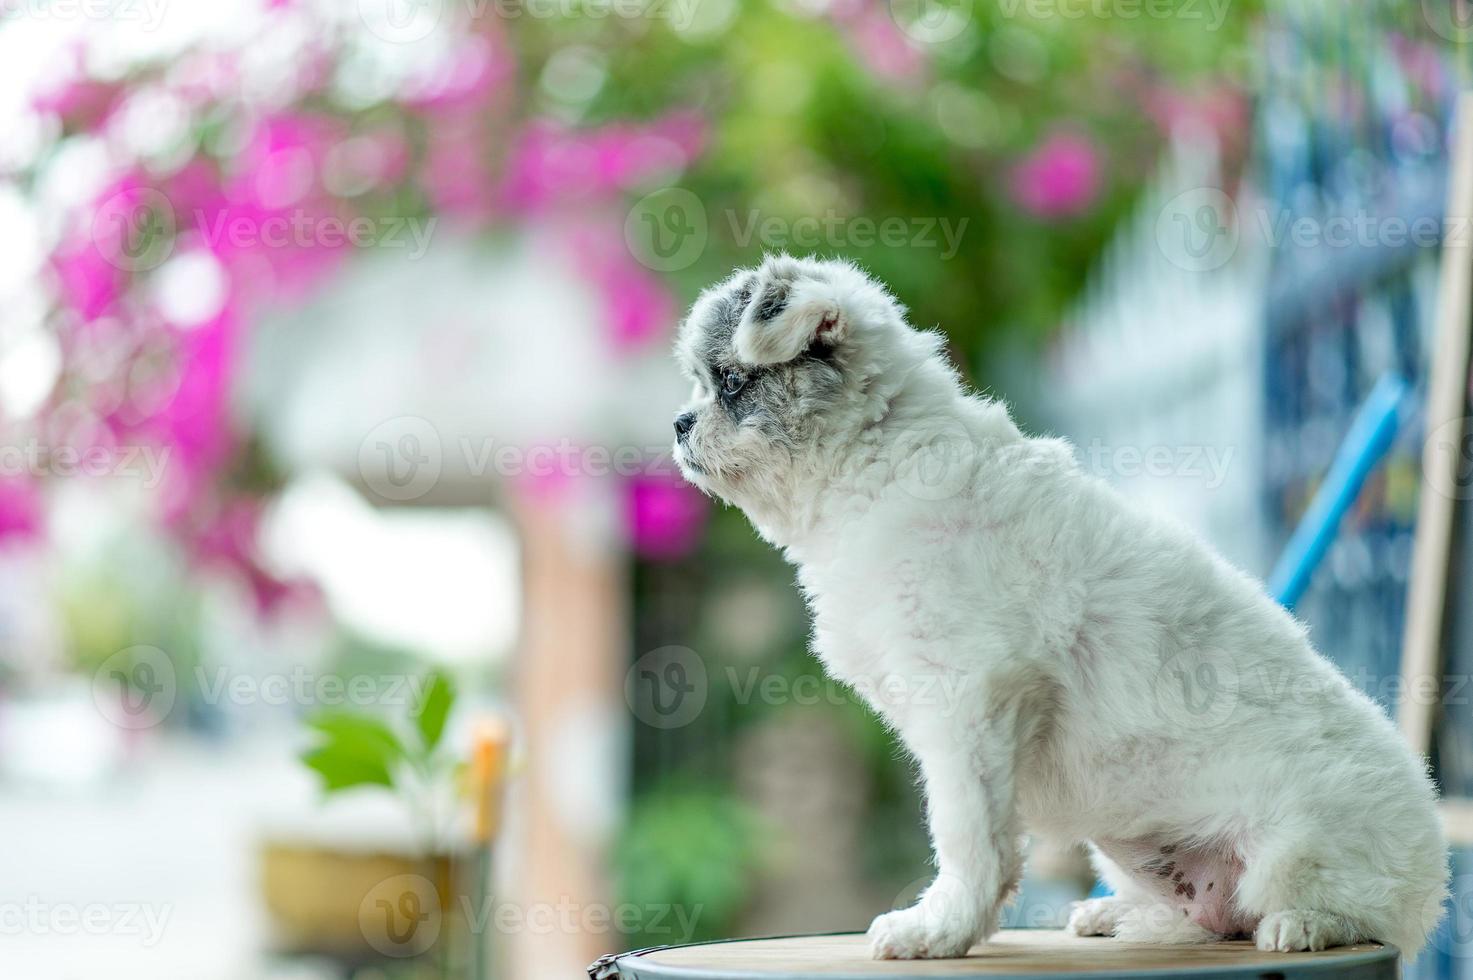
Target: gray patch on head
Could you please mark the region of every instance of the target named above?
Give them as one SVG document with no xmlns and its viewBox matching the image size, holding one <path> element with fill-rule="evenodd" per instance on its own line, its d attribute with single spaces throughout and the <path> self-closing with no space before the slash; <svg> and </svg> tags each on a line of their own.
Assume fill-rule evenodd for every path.
<svg viewBox="0 0 1473 980">
<path fill-rule="evenodd" d="M 754 288 L 755 274 L 751 273 L 744 273 L 739 287 L 734 294 L 733 303 L 738 321 L 741 314 L 750 302 Z"/>
<path fill-rule="evenodd" d="M 783 280 L 774 280 L 765 287 L 754 314 L 755 319 L 765 322 L 773 319 L 782 313 L 786 308 L 788 303 L 789 283 Z"/>
<path fill-rule="evenodd" d="M 696 352 L 707 365 L 717 362 L 731 347 L 732 338 L 740 322 L 742 313 L 750 299 L 752 288 L 752 273 L 745 272 L 733 277 L 726 286 L 721 295 L 712 301 L 709 314 L 698 326 L 699 347 Z"/>
<path fill-rule="evenodd" d="M 837 368 L 816 358 L 802 356 L 789 362 L 762 368 L 750 373 L 747 387 L 726 406 L 736 422 L 753 424 L 772 440 L 787 443 L 803 438 L 814 426 L 822 412 L 842 388 L 842 378 Z"/>
</svg>

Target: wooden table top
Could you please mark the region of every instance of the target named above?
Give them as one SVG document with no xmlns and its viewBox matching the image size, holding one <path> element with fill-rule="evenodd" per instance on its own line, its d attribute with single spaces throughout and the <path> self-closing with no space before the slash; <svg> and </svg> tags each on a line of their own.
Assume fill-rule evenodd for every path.
<svg viewBox="0 0 1473 980">
<path fill-rule="evenodd" d="M 1197 946 L 1164 946 L 1126 943 L 1104 937 L 1080 938 L 1055 930 L 1003 930 L 959 960 L 879 961 L 869 959 L 867 942 L 861 933 L 730 941 L 665 948 L 617 957 L 611 975 L 630 980 L 882 980 L 922 978 L 1028 978 L 1109 978 L 1148 977 L 1152 980 L 1230 978 L 1261 980 L 1395 980 L 1399 955 L 1394 947 L 1368 944 L 1310 953 L 1270 953 L 1258 951 L 1250 941 L 1237 941 Z"/>
</svg>

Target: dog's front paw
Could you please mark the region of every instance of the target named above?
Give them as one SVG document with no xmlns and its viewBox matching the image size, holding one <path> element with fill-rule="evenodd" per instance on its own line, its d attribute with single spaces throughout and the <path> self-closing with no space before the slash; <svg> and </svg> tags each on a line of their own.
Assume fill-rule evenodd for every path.
<svg viewBox="0 0 1473 980">
<path fill-rule="evenodd" d="M 913 959 L 952 958 L 964 956 L 974 943 L 984 938 L 996 928 L 984 915 L 972 893 L 948 880 L 937 880 L 916 905 L 881 915 L 874 920 L 867 934 L 873 959 Z"/>
<path fill-rule="evenodd" d="M 875 919 L 867 933 L 872 956 L 876 959 L 915 959 L 954 958 L 964 956 L 976 939 L 978 930 L 949 918 L 934 915 L 922 903 L 912 907 L 883 914 Z"/>
</svg>

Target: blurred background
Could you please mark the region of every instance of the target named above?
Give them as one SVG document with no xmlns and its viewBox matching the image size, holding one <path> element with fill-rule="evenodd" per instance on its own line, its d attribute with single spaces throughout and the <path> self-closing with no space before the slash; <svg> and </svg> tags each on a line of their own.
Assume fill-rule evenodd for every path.
<svg viewBox="0 0 1473 980">
<path fill-rule="evenodd" d="M 1191 524 L 1254 575 L 1267 575 L 1320 484 L 1360 403 L 1387 372 L 1409 386 L 1396 441 L 1353 505 L 1298 607 L 1323 651 L 1394 712 L 1444 207 L 1452 103 L 1467 76 L 1473 16 L 1461 0 L 320 0 L 0 0 L 0 963 L 7 977 L 575 977 L 601 953 L 717 937 L 864 928 L 875 913 L 911 901 L 930 875 L 912 768 L 873 716 L 806 653 L 806 616 L 789 569 L 743 520 L 682 485 L 668 457 L 669 422 L 685 391 L 667 354 L 674 323 L 701 287 L 770 250 L 849 256 L 889 283 L 920 326 L 940 325 L 970 382 L 1011 402 L 1025 427 L 1072 437 L 1086 467 Z M 1014 923 L 1057 925 L 1093 882 L 1080 854 L 1036 844 Z M 1473 978 L 1473 864 L 1459 851 L 1453 915 L 1415 975 Z M 1467 693 L 1448 687 L 1432 751 L 1445 789 L 1473 796 L 1473 725 Z M 1473 665 L 1473 633 L 1462 631 L 1448 672 Z"/>
</svg>

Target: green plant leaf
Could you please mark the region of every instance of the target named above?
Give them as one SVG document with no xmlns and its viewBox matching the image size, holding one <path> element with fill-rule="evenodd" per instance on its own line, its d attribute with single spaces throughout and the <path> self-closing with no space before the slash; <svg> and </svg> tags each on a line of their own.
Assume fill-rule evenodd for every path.
<svg viewBox="0 0 1473 980">
<path fill-rule="evenodd" d="M 445 724 L 456 697 L 456 692 L 453 680 L 445 672 L 435 671 L 429 676 L 414 716 L 415 725 L 421 737 L 426 753 L 432 752 L 437 746 L 443 734 Z"/>
<path fill-rule="evenodd" d="M 307 751 L 301 756 L 303 763 L 321 775 L 323 790 L 330 793 L 354 787 L 374 785 L 392 787 L 393 777 L 386 763 L 381 759 L 360 755 L 338 743 L 330 743 Z"/>
<path fill-rule="evenodd" d="M 324 737 L 320 744 L 304 753 L 302 760 L 321 776 L 324 790 L 331 792 L 356 786 L 375 785 L 390 787 L 394 785 L 394 767 L 407 755 L 405 746 L 393 730 L 380 720 L 366 716 L 337 712 L 318 715 L 308 720 L 308 725 Z"/>
<path fill-rule="evenodd" d="M 387 766 L 406 757 L 407 749 L 397 734 L 381 720 L 368 716 L 338 712 L 320 714 L 308 719 L 308 726 L 327 737 L 324 744 L 339 747 L 350 754 L 381 760 Z"/>
</svg>

